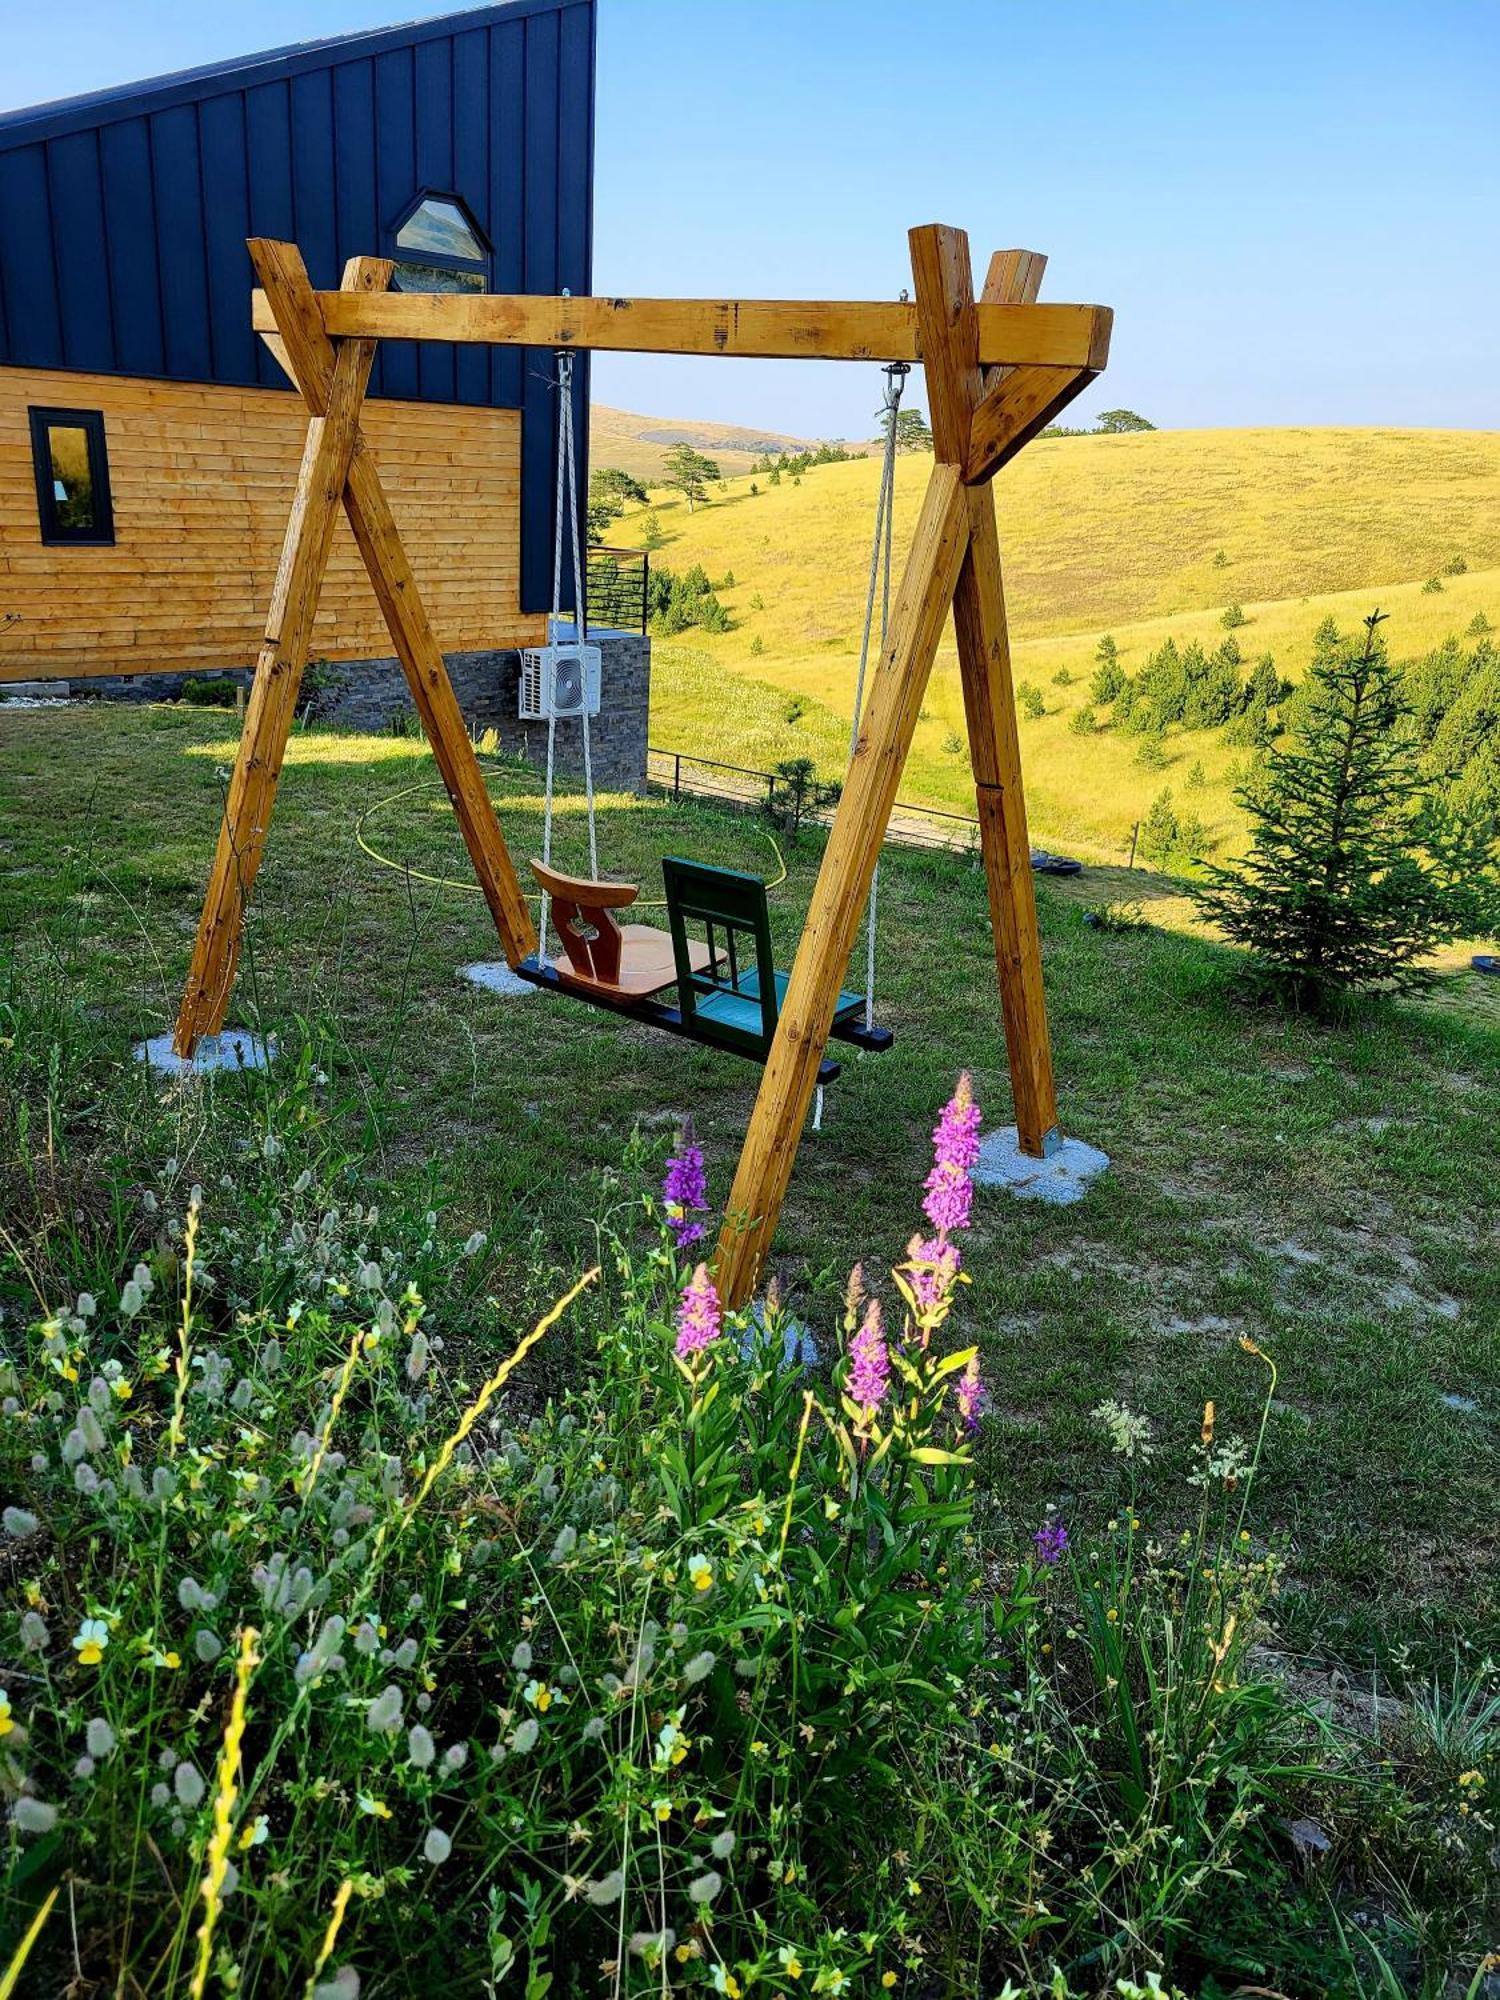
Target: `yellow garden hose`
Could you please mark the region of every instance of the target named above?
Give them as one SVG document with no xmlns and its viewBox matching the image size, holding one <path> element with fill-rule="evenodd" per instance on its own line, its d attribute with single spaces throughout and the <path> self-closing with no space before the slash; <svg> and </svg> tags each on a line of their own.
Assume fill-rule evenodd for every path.
<svg viewBox="0 0 1500 2000">
<path fill-rule="evenodd" d="M 384 854 L 367 839 L 364 828 L 377 816 L 406 798 L 422 792 L 445 789 L 441 779 L 432 779 L 405 786 L 372 803 L 358 817 L 354 825 L 354 838 L 360 850 L 377 865 L 401 874 L 408 879 L 436 887 L 466 893 L 483 894 L 481 886 L 475 881 L 435 875 Z M 788 870 L 780 845 L 766 828 L 756 827 L 753 832 L 769 842 L 776 856 L 779 872 L 765 884 L 768 893 L 787 881 Z M 660 909 L 666 907 L 665 899 L 638 900 L 629 907 L 633 909 Z"/>
</svg>

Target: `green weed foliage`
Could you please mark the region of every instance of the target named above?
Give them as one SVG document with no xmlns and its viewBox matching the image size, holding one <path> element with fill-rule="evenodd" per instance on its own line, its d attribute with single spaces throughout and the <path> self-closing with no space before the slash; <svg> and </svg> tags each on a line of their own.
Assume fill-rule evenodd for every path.
<svg viewBox="0 0 1500 2000">
<path fill-rule="evenodd" d="M 440 1177 L 385 1164 L 404 1101 L 392 1044 L 359 1070 L 338 1035 L 281 1010 L 276 1069 L 167 1088 L 121 1057 L 117 1024 L 86 992 L 93 856 L 64 861 L 48 934 L 14 956 L 0 1003 L 0 1969 L 42 1920 L 15 1990 L 286 1995 L 740 1993 L 1227 1994 L 1248 1984 L 1295 1994 L 1434 1994 L 1472 1980 L 1493 1926 L 1500 1689 L 1477 1636 L 1433 1686 L 1404 1687 L 1374 1745 L 1274 1660 L 1307 1592 L 1307 1517 L 1273 1535 L 1259 1440 L 1276 1386 L 1262 1355 L 1229 1344 L 1202 1363 L 1227 1422 L 1158 1398 L 1153 1423 L 1093 1388 L 1069 1411 L 1050 1515 L 1026 1498 L 1025 1368 L 992 1285 L 1004 1246 L 978 1219 L 962 1274 L 904 1236 L 918 1214 L 907 1159 L 843 1244 L 845 1188 L 826 1256 L 870 1253 L 859 1279 L 768 1299 L 682 1351 L 690 1273 L 655 1185 L 664 1138 L 638 1135 L 582 1169 L 596 1222 L 548 1243 L 526 1202 L 474 1213 Z M 1133 953 L 1180 951 L 1198 993 L 1201 955 L 1111 912 L 1100 941 L 1117 984 Z M 960 864 L 941 855 L 894 864 L 891 880 L 951 900 Z M 1264 1347 L 1316 1359 L 1290 1312 L 1264 1329 Z M 972 1432 L 981 1341 L 999 1407 Z M 1417 1538 L 1399 1516 L 1372 1530 L 1372 1550 Z M 889 1379 L 873 1399 L 872 1297 Z M 1329 1461 L 1350 1477 L 1337 1425 L 1322 1411 Z"/>
</svg>

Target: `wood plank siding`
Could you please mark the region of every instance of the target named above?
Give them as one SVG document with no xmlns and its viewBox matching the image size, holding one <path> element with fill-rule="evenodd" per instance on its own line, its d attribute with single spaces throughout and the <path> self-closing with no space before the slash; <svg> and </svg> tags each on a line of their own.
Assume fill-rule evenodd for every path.
<svg viewBox="0 0 1500 2000">
<path fill-rule="evenodd" d="M 0 681 L 249 666 L 256 658 L 308 424 L 300 398 L 270 389 L 0 367 L 0 618 L 15 616 L 0 632 Z M 544 620 L 520 612 L 521 413 L 471 405 L 370 400 L 362 421 L 444 651 L 527 644 L 540 636 Z M 103 413 L 116 538 L 114 546 L 45 546 L 41 539 L 27 412 L 33 406 L 96 409 Z M 340 517 L 312 642 L 313 658 L 388 657 L 392 645 L 347 523 Z"/>
</svg>

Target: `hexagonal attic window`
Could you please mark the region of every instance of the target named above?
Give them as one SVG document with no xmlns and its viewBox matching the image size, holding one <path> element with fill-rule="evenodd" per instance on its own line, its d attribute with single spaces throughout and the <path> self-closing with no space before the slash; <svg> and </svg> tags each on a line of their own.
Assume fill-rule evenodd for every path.
<svg viewBox="0 0 1500 2000">
<path fill-rule="evenodd" d="M 408 292 L 483 292 L 488 286 L 490 246 L 459 196 L 428 192 L 417 198 L 393 231 L 396 254 L 394 281 L 397 289 Z"/>
</svg>

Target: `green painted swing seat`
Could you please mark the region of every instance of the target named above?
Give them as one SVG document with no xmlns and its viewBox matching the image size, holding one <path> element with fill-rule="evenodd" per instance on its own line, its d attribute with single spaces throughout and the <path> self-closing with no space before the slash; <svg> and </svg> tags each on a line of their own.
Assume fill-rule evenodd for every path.
<svg viewBox="0 0 1500 2000">
<path fill-rule="evenodd" d="M 678 1006 L 685 1031 L 693 1038 L 764 1062 L 768 1056 L 790 975 L 775 968 L 765 884 L 755 875 L 669 856 L 662 861 L 677 983 Z M 888 1049 L 893 1039 L 889 1031 L 862 1025 L 863 994 L 841 991 L 833 1015 L 832 1035 L 875 1051 Z M 706 933 L 707 952 L 694 932 L 698 926 Z"/>
</svg>

